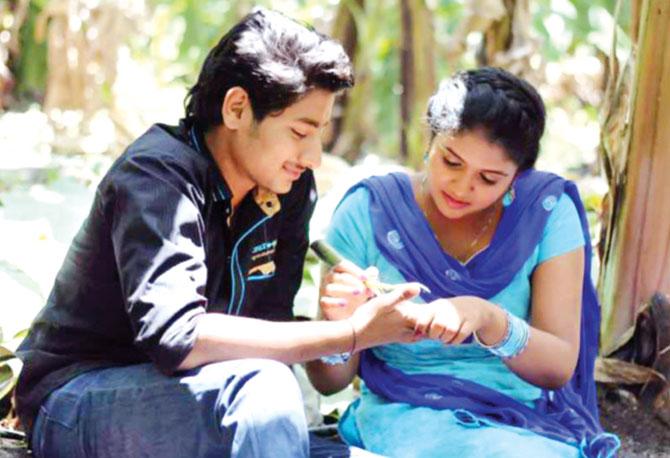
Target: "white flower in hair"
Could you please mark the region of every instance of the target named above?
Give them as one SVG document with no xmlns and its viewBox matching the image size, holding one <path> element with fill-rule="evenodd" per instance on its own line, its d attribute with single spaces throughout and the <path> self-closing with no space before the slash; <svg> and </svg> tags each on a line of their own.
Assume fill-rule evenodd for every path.
<svg viewBox="0 0 670 458">
<path fill-rule="evenodd" d="M 452 132 L 458 130 L 460 125 L 466 97 L 467 93 L 467 89 L 462 75 L 457 75 L 452 78 L 442 81 L 437 92 L 429 100 L 428 121 L 432 129 L 437 132 Z"/>
</svg>

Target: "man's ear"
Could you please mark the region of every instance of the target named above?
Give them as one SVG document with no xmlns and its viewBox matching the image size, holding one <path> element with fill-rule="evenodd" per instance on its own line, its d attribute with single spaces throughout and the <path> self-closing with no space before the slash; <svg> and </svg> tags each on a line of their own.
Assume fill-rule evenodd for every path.
<svg viewBox="0 0 670 458">
<path fill-rule="evenodd" d="M 248 122 L 247 118 L 251 113 L 251 109 L 250 100 L 247 92 L 242 87 L 236 86 L 229 89 L 224 97 L 221 109 L 223 123 L 228 129 L 235 130 L 239 129 L 243 122 Z"/>
</svg>

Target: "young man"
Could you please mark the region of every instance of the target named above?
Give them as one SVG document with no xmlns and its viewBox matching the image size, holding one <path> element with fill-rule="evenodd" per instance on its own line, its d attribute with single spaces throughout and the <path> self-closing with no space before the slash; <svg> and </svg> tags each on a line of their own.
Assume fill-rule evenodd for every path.
<svg viewBox="0 0 670 458">
<path fill-rule="evenodd" d="M 307 227 L 316 199 L 312 169 L 320 164 L 321 132 L 328 123 L 336 93 L 353 85 L 351 65 L 341 46 L 277 13 L 258 9 L 238 23 L 209 54 L 187 100 L 186 117 L 178 127 L 155 125 L 127 149 L 100 183 L 90 214 L 71 246 L 49 298 L 19 351 L 25 365 L 16 391 L 19 413 L 29 432 L 35 457 L 104 457 L 307 456 L 309 442 L 299 389 L 287 364 L 409 338 L 412 325 L 397 304 L 418 292 L 409 287 L 365 303 L 349 320 L 291 323 L 293 298 L 300 284 L 307 241 Z"/>
</svg>

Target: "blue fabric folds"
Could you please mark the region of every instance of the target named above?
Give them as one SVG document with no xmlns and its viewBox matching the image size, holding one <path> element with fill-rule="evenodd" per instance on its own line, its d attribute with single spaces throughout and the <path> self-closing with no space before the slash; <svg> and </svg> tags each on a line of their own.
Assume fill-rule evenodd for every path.
<svg viewBox="0 0 670 458">
<path fill-rule="evenodd" d="M 444 374 L 407 374 L 385 363 L 368 350 L 361 355 L 360 374 L 371 391 L 392 401 L 440 409 L 463 409 L 490 420 L 527 429 L 550 438 L 579 445 L 583 456 L 602 457 L 614 455 L 619 446 L 619 438 L 603 431 L 599 423 L 595 384 L 593 374 L 598 345 L 600 314 L 596 293 L 591 278 L 591 247 L 585 211 L 575 184 L 556 175 L 528 169 L 519 175 L 514 183 L 516 199 L 505 210 L 489 247 L 464 265 L 445 253 L 416 204 L 411 184 L 407 175 L 400 173 L 368 178 L 355 186 L 349 193 L 361 186 L 368 189 L 370 197 L 370 210 L 375 239 L 381 253 L 410 281 L 416 280 L 426 284 L 433 292 L 421 294 L 426 301 L 463 295 L 473 295 L 485 298 L 492 297 L 508 285 L 538 244 L 551 211 L 564 192 L 572 199 L 579 214 L 585 241 L 585 266 L 583 284 L 581 328 L 581 344 L 577 367 L 570 383 L 557 391 L 544 390 L 541 398 L 531 408 L 506 395 L 476 383 Z"/>
</svg>

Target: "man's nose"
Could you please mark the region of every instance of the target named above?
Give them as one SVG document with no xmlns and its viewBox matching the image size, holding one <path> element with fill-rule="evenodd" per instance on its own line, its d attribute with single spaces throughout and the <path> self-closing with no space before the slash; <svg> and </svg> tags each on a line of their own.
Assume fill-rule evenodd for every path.
<svg viewBox="0 0 670 458">
<path fill-rule="evenodd" d="M 299 161 L 300 165 L 306 168 L 314 169 L 320 166 L 321 162 L 323 148 L 322 143 L 320 137 L 316 137 L 300 152 Z"/>
</svg>

